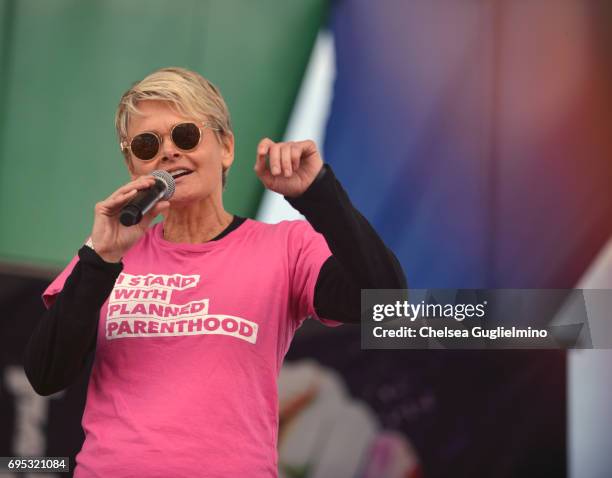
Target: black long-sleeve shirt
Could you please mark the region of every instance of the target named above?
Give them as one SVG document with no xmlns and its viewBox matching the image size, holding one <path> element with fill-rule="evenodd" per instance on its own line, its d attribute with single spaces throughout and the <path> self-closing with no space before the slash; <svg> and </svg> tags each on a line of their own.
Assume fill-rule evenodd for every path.
<svg viewBox="0 0 612 478">
<path fill-rule="evenodd" d="M 404 274 L 398 261 L 367 221 L 354 207 L 329 166 L 326 164 L 311 186 L 299 198 L 285 198 L 308 220 L 315 230 L 323 235 L 332 253 L 322 266 L 315 285 L 314 306 L 318 316 L 346 323 L 360 323 L 360 290 L 369 288 L 402 289 L 407 287 Z M 107 263 L 91 248 L 84 246 L 78 251 L 79 259 L 54 302 L 37 325 L 26 347 L 24 359 L 25 372 L 35 391 L 42 395 L 55 393 L 72 383 L 85 365 L 89 354 L 94 351 L 100 309 L 112 290 L 123 267 L 121 263 Z M 237 228 L 244 222 L 245 218 L 235 217 L 231 224 L 213 240 L 218 240 Z"/>
</svg>

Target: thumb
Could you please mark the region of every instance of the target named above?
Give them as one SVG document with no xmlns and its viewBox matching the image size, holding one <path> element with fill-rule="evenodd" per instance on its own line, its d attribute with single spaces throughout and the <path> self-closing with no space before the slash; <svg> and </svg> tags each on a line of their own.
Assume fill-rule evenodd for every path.
<svg viewBox="0 0 612 478">
<path fill-rule="evenodd" d="M 162 214 L 167 211 L 170 206 L 170 201 L 159 201 L 150 211 L 145 214 L 141 221 L 142 227 L 148 227 L 153 220 L 160 214 Z"/>
</svg>

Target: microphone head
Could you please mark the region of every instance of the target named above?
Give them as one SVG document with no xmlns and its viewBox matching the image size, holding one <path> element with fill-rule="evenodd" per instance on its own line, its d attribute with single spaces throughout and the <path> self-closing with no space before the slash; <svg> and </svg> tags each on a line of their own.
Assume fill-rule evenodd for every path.
<svg viewBox="0 0 612 478">
<path fill-rule="evenodd" d="M 150 174 L 163 182 L 166 186 L 165 193 L 161 200 L 167 200 L 171 198 L 175 191 L 175 181 L 171 174 L 166 171 L 162 170 L 155 170 Z"/>
</svg>

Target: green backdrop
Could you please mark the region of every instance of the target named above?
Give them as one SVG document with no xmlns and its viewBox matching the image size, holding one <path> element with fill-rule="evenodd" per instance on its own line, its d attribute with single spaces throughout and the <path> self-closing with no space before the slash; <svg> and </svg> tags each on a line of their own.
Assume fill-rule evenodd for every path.
<svg viewBox="0 0 612 478">
<path fill-rule="evenodd" d="M 281 139 L 315 38 L 326 13 L 325 0 L 301 0 L 293 3 L 282 0 L 97 0 L 0 0 L 0 197 L 0 260 L 5 268 L 26 263 L 39 270 L 62 267 L 73 256 L 90 232 L 94 204 L 129 179 L 115 137 L 113 122 L 117 101 L 127 88 L 153 70 L 163 66 L 182 66 L 198 71 L 219 86 L 230 108 L 236 137 L 236 158 L 224 197 L 227 210 L 240 215 L 254 216 L 263 189 L 253 172 L 256 145 L 263 136 Z"/>
</svg>

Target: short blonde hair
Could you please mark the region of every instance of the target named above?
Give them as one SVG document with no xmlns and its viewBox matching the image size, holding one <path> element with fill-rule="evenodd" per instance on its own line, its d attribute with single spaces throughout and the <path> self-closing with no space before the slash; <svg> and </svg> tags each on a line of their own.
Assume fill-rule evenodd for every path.
<svg viewBox="0 0 612 478">
<path fill-rule="evenodd" d="M 128 139 L 128 126 L 131 116 L 141 114 L 137 104 L 141 101 L 147 100 L 167 101 L 182 115 L 196 120 L 205 121 L 218 130 L 214 132 L 220 142 L 225 142 L 233 133 L 228 108 L 218 88 L 199 74 L 184 68 L 176 67 L 167 67 L 155 71 L 136 83 L 122 95 L 115 116 L 115 125 L 120 145 Z M 129 165 L 129 149 L 121 147 L 126 160 Z M 225 184 L 226 171 L 223 172 L 223 183 Z"/>
</svg>

